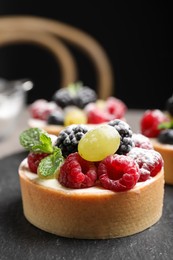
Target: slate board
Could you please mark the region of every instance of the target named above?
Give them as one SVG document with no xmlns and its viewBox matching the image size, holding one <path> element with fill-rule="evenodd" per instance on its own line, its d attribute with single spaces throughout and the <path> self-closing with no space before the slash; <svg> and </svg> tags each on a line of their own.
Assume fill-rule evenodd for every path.
<svg viewBox="0 0 173 260">
<path fill-rule="evenodd" d="M 18 174 L 18 168 L 19 164 L 26 155 L 26 153 L 21 153 L 15 154 L 0 160 L 0 260 L 13 260 L 17 259 L 34 260 L 49 260 L 60 259 L 64 260 L 69 259 L 86 259 L 90 260 L 121 259 L 129 260 L 141 259 L 148 260 L 152 259 L 161 260 L 159 259 L 169 260 L 173 259 L 173 186 L 165 185 L 165 191 L 163 215 L 159 222 L 150 228 L 142 232 L 135 235 L 123 238 L 102 240 L 86 240 L 62 238 L 42 231 L 30 224 L 25 218 L 23 213 L 21 197 Z"/>
</svg>

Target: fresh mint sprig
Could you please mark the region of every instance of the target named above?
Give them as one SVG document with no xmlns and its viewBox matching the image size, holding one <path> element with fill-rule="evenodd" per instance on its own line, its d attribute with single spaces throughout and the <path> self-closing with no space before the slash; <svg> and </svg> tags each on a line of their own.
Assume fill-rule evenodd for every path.
<svg viewBox="0 0 173 260">
<path fill-rule="evenodd" d="M 63 157 L 60 149 L 55 147 L 53 154 L 50 155 L 41 160 L 41 162 L 39 164 L 38 169 L 37 171 L 40 178 L 46 179 L 55 178 L 57 176 L 59 167 L 63 163 L 64 159 Z"/>
<path fill-rule="evenodd" d="M 49 154 L 48 156 L 44 157 L 45 158 L 40 161 L 37 171 L 39 177 L 43 179 L 48 179 L 55 178 L 58 172 L 58 170 L 60 166 L 63 162 L 64 161 L 64 157 L 62 155 L 61 149 L 55 146 L 53 146 L 52 141 L 48 134 L 43 130 L 39 128 L 29 128 L 29 129 L 22 132 L 19 137 L 20 143 L 27 151 L 35 153 L 44 153 Z"/>
<path fill-rule="evenodd" d="M 169 121 L 167 123 L 167 121 L 160 124 L 159 124 L 158 128 L 161 129 L 173 129 L 173 120 Z"/>
<path fill-rule="evenodd" d="M 19 137 L 20 143 L 27 151 L 38 153 L 48 153 L 48 154 L 52 153 L 54 149 L 52 143 L 51 139 L 45 131 L 39 128 L 31 128 L 22 132 Z"/>
</svg>

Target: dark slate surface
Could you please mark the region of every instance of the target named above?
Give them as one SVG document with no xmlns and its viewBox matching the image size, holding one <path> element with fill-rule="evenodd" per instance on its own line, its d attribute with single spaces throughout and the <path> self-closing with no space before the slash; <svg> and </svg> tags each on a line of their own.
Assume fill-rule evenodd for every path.
<svg viewBox="0 0 173 260">
<path fill-rule="evenodd" d="M 124 260 L 133 259 L 148 259 L 146 260 L 154 259 L 158 260 L 159 259 L 169 260 L 173 259 L 173 186 L 165 185 L 165 193 L 163 215 L 159 222 L 150 228 L 142 232 L 132 236 L 117 239 L 101 240 L 83 240 L 58 237 L 40 230 L 29 223 L 25 218 L 23 214 L 19 182 L 17 171 L 18 166 L 20 162 L 26 155 L 26 153 L 18 153 L 0 160 L 0 260 L 22 259 L 35 260 L 74 259 L 102 260 L 103 259 L 126 259 Z"/>
</svg>

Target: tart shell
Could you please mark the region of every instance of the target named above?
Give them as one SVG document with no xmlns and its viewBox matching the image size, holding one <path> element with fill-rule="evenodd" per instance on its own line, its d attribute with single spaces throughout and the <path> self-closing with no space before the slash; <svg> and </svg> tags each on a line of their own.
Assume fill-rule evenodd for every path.
<svg viewBox="0 0 173 260">
<path fill-rule="evenodd" d="M 154 149 L 161 154 L 164 161 L 164 167 L 165 183 L 173 185 L 173 145 L 166 144 L 162 144 L 157 141 L 158 140 L 153 139 L 152 142 Z"/>
<path fill-rule="evenodd" d="M 70 238 L 89 239 L 104 239 L 128 236 L 142 231 L 150 227 L 154 224 L 161 218 L 162 214 L 164 191 L 164 177 L 163 168 L 156 176 L 145 182 L 138 183 L 133 189 L 123 192 L 115 192 L 98 187 L 94 187 L 83 189 L 71 189 L 62 187 L 57 180 L 40 180 L 35 174 L 29 173 L 26 158 L 19 167 L 19 176 L 24 214 L 27 220 L 36 227 L 47 232 L 61 236 Z M 56 183 L 52 186 L 52 182 Z M 29 177 L 30 175 L 35 177 Z"/>
<path fill-rule="evenodd" d="M 36 119 L 29 119 L 28 122 L 28 126 L 32 128 L 38 127 L 39 128 L 43 129 L 48 133 L 52 135 L 58 136 L 62 129 L 63 130 L 65 127 L 62 125 L 50 125 L 46 124 L 46 122 L 42 120 Z"/>
</svg>

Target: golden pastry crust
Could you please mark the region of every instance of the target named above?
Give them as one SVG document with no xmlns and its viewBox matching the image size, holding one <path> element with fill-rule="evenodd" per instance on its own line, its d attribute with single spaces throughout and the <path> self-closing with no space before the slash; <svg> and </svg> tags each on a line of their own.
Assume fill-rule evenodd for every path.
<svg viewBox="0 0 173 260">
<path fill-rule="evenodd" d="M 173 145 L 166 144 L 162 144 L 160 143 L 155 139 L 151 139 L 154 149 L 159 152 L 162 156 L 164 161 L 164 169 L 165 179 L 165 183 L 173 185 Z"/>
<path fill-rule="evenodd" d="M 42 120 L 36 119 L 29 119 L 28 122 L 28 126 L 32 128 L 33 128 L 37 127 L 42 129 L 46 131 L 49 134 L 57 136 L 59 135 L 60 131 L 64 129 L 66 127 L 62 125 L 50 125 L 46 124 L 46 122 Z"/>
<path fill-rule="evenodd" d="M 27 162 L 26 158 L 21 164 L 19 168 L 19 174 L 24 213 L 27 220 L 35 226 L 45 231 L 64 237 L 86 239 L 102 239 L 128 236 L 142 231 L 148 228 L 157 222 L 162 215 L 163 200 L 164 192 L 164 176 L 163 169 L 153 178 L 145 182 L 136 184 L 136 187 L 131 190 L 124 192 L 115 192 L 97 187 L 93 187 L 85 189 L 76 189 L 76 190 L 65 188 L 59 184 L 57 180 L 48 180 L 40 181 L 37 176 L 28 172 Z"/>
</svg>

